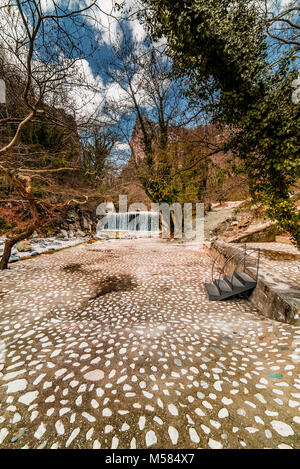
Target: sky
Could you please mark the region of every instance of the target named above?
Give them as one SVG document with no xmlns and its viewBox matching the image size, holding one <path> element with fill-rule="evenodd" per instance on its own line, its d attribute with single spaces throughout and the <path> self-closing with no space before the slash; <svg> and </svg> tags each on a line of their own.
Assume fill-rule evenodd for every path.
<svg viewBox="0 0 300 469">
<path fill-rule="evenodd" d="M 116 0 L 97 0 L 96 8 L 93 8 L 93 14 L 84 15 L 83 24 L 79 33 L 78 40 L 82 42 L 85 54 L 76 56 L 77 61 L 73 69 L 71 78 L 73 83 L 68 93 L 71 100 L 75 103 L 76 111 L 76 117 L 80 120 L 101 112 L 104 100 L 108 98 L 121 103 L 124 96 L 124 92 L 117 83 L 111 82 L 107 75 L 107 63 L 112 53 L 112 44 L 123 35 L 136 41 L 141 44 L 146 40 L 146 30 L 137 18 L 136 13 L 140 4 L 139 0 L 117 0 L 124 5 L 125 10 L 117 11 L 114 7 Z M 58 6 L 68 5 L 70 9 L 75 10 L 89 4 L 92 0 L 55 0 Z M 53 0 L 39 0 L 44 13 L 52 14 L 53 10 Z M 20 20 L 12 23 L 11 32 L 12 38 L 20 32 Z M 269 0 L 270 4 L 279 3 L 286 7 L 291 0 Z M 66 30 L 72 31 L 72 22 L 66 18 L 64 26 Z M 116 145 L 121 150 L 129 149 L 123 140 Z M 1 37 L 1 29 L 7 31 L 7 25 L 3 28 L 3 16 L 0 15 L 0 39 Z M 85 83 L 89 86 L 77 86 L 75 76 L 81 83 Z M 130 123 L 132 129 L 135 119 L 134 114 Z M 55 36 L 52 41 L 55 50 Z M 0 0 L 0 4 L 6 2 L 6 0 Z"/>
<path fill-rule="evenodd" d="M 118 3 L 123 3 L 123 11 L 118 11 L 114 7 L 117 0 L 96 0 L 96 4 L 92 10 L 88 10 L 80 17 L 81 27 L 74 27 L 72 20 L 68 18 L 61 20 L 61 24 L 68 33 L 72 34 L 74 40 L 81 44 L 82 53 L 78 50 L 73 53 L 73 58 L 77 59 L 75 64 L 71 67 L 70 82 L 65 87 L 68 91 L 68 101 L 72 105 L 68 109 L 68 104 L 64 103 L 66 112 L 75 110 L 75 116 L 79 122 L 101 113 L 104 101 L 107 98 L 118 102 L 124 98 L 124 91 L 115 83 L 110 80 L 106 73 L 108 62 L 112 54 L 112 44 L 123 35 L 142 44 L 146 37 L 146 31 L 138 20 L 135 14 L 137 10 L 138 0 L 118 0 Z M 13 14 L 6 9 L 0 9 L 0 40 L 7 45 L 6 56 L 11 63 L 17 63 L 19 70 L 22 69 L 22 62 L 26 63 L 27 50 L 25 46 L 18 62 L 13 52 L 20 42 L 21 37 L 27 38 L 18 10 L 14 7 Z M 41 47 L 42 40 L 37 38 L 37 48 L 39 55 L 34 55 L 33 69 L 37 70 L 42 67 L 42 61 L 56 60 L 64 56 L 64 50 L 58 46 L 57 31 L 49 28 L 45 30 L 46 42 L 51 45 L 48 49 Z M 67 4 L 69 11 L 79 10 L 92 3 L 92 0 L 55 0 L 56 6 L 64 8 Z M 54 0 L 38 0 L 44 15 L 54 13 Z M 128 146 L 123 140 L 116 144 L 117 151 L 128 152 Z M 46 102 L 55 103 L 55 91 L 48 92 Z M 24 10 L 30 19 L 30 2 L 24 2 Z M 7 4 L 7 0 L 0 0 L 0 7 Z M 136 116 L 132 116 L 131 128 L 133 128 Z M 53 21 L 49 21 L 45 23 L 53 26 Z M 40 32 L 39 38 L 44 37 Z"/>
<path fill-rule="evenodd" d="M 137 0 L 125 0 L 124 5 L 130 16 L 129 20 L 125 19 L 126 15 L 123 11 L 119 12 L 114 9 L 115 0 L 97 0 L 97 5 L 101 9 L 93 9 L 94 14 L 85 18 L 85 31 L 86 37 L 82 39 L 85 43 L 85 48 L 88 55 L 77 62 L 76 69 L 80 70 L 87 83 L 100 91 L 100 96 L 87 89 L 79 88 L 74 87 L 70 94 L 76 101 L 78 108 L 78 115 L 89 114 L 97 110 L 101 101 L 101 96 L 107 96 L 117 100 L 123 96 L 124 92 L 114 83 L 110 82 L 106 73 L 106 65 L 112 53 L 112 46 L 118 38 L 124 34 L 138 42 L 143 43 L 146 37 L 146 31 L 134 14 L 137 9 Z M 75 9 L 89 3 L 90 0 L 70 0 L 70 9 Z M 44 11 L 50 12 L 53 8 L 53 4 L 52 0 L 40 0 Z M 65 4 L 65 0 L 58 0 L 57 3 Z M 66 20 L 66 25 L 68 28 L 68 23 Z"/>
<path fill-rule="evenodd" d="M 90 55 L 76 62 L 75 68 L 82 76 L 87 86 L 72 86 L 68 94 L 75 104 L 77 119 L 81 121 L 99 114 L 99 120 L 104 122 L 107 120 L 102 111 L 106 99 L 119 103 L 126 99 L 126 94 L 120 86 L 109 79 L 106 73 L 107 65 L 112 53 L 112 45 L 124 35 L 128 38 L 142 44 L 147 35 L 145 30 L 134 14 L 137 10 L 138 0 L 125 0 L 123 9 L 120 13 L 114 9 L 115 0 L 97 0 L 100 9 L 93 10 L 96 17 L 89 17 L 85 19 L 85 32 L 88 38 L 84 38 L 86 50 Z M 126 137 L 120 137 L 120 141 L 115 143 L 112 153 L 113 159 L 122 161 L 129 158 L 131 151 Z M 131 135 L 136 119 L 135 112 L 124 119 L 124 129 L 126 126 L 127 137 Z M 43 8 L 47 11 L 51 11 L 52 0 L 41 0 Z M 78 8 L 75 1 L 71 0 L 70 8 L 74 9 Z M 91 0 L 80 0 L 80 7 Z M 65 0 L 57 0 L 63 4 Z"/>
</svg>

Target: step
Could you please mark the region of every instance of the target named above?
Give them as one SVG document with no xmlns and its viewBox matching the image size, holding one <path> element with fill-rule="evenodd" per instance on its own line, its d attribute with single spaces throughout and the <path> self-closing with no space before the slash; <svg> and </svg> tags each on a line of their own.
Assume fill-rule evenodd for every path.
<svg viewBox="0 0 300 469">
<path fill-rule="evenodd" d="M 261 260 L 257 285 L 252 283 L 256 287 L 249 298 L 250 303 L 265 317 L 271 319 L 285 323 L 300 325 L 300 286 L 287 276 L 275 271 L 271 272 L 267 264 L 264 264 L 264 259 Z M 209 243 L 205 242 L 204 247 L 214 260 L 217 255 L 219 259 L 218 263 L 222 266 L 231 257 L 234 246 L 219 240 Z M 235 258 L 229 261 L 225 268 L 225 274 L 231 276 L 232 272 L 242 257 L 243 251 L 241 246 L 241 257 L 236 259 Z M 256 278 L 256 263 L 250 264 L 248 259 L 246 266 L 246 273 L 249 274 L 251 280 L 253 283 L 253 277 Z"/>
<path fill-rule="evenodd" d="M 220 295 L 218 288 L 213 284 L 206 283 L 204 284 L 209 298 L 211 300 L 217 300 L 221 298 Z"/>
<path fill-rule="evenodd" d="M 207 284 L 206 282 L 205 287 L 210 301 L 219 301 L 232 298 L 236 296 L 251 290 L 255 287 L 255 285 L 245 286 L 233 289 L 234 290 L 221 290 L 219 293 L 217 286 L 214 284 Z"/>
<path fill-rule="evenodd" d="M 234 276 L 229 275 L 225 275 L 224 278 L 224 280 L 228 285 L 233 287 L 233 289 L 245 288 L 243 287 L 245 286 L 239 279 Z"/>
<path fill-rule="evenodd" d="M 236 271 L 234 275 L 234 276 L 246 286 L 254 286 L 256 285 L 256 281 L 254 279 L 244 272 L 238 272 Z"/>
<path fill-rule="evenodd" d="M 215 279 L 214 282 L 214 284 L 218 287 L 219 287 L 221 295 L 225 293 L 231 293 L 233 289 L 232 288 L 226 281 L 222 280 Z"/>
</svg>

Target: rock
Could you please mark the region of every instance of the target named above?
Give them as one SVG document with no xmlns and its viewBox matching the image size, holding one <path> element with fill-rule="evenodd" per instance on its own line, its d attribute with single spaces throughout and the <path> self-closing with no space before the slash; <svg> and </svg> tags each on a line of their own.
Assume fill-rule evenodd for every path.
<svg viewBox="0 0 300 469">
<path fill-rule="evenodd" d="M 82 225 L 83 229 L 90 231 L 91 231 L 92 223 L 91 225 L 90 219 L 89 221 L 86 217 L 82 217 Z"/>
<path fill-rule="evenodd" d="M 11 263 L 17 262 L 19 260 L 19 256 L 12 256 L 10 257 L 8 262 Z"/>
<path fill-rule="evenodd" d="M 69 237 L 68 236 L 68 234 L 67 230 L 61 229 L 60 232 L 60 236 L 61 236 L 65 238 Z"/>
<path fill-rule="evenodd" d="M 77 236 L 80 237 L 85 237 L 86 235 L 86 233 L 80 230 L 77 231 Z"/>
<path fill-rule="evenodd" d="M 36 240 L 37 243 L 43 247 L 44 246 L 46 246 L 46 241 L 43 239 L 40 239 Z"/>
<path fill-rule="evenodd" d="M 48 237 L 55 236 L 56 234 L 56 230 L 52 228 L 47 228 L 45 231 L 46 236 Z"/>
<path fill-rule="evenodd" d="M 240 243 L 255 242 L 271 242 L 275 241 L 275 239 L 277 228 L 273 222 L 268 222 L 263 224 L 254 226 L 248 228 L 248 230 L 235 236 L 228 240 L 228 242 L 236 242 Z"/>
<path fill-rule="evenodd" d="M 104 372 L 101 370 L 97 370 L 99 369 L 88 372 L 84 376 L 84 378 L 90 381 L 97 381 L 103 379 L 104 375 Z"/>
<path fill-rule="evenodd" d="M 272 260 L 286 261 L 290 260 L 296 260 L 294 261 L 300 260 L 300 256 L 299 252 L 291 252 L 284 250 L 280 247 L 279 246 L 277 250 L 264 248 L 260 248 L 262 253 L 263 253 L 266 258 Z"/>
<path fill-rule="evenodd" d="M 11 442 L 13 443 L 19 440 L 24 434 L 26 430 L 25 428 L 22 428 L 12 437 Z"/>
<path fill-rule="evenodd" d="M 101 232 L 97 233 L 96 235 L 93 235 L 93 238 L 96 239 L 109 239 L 109 235 L 106 233 L 99 233 Z"/>
<path fill-rule="evenodd" d="M 56 240 L 60 240 L 64 241 L 68 239 L 68 231 L 64 229 L 61 229 L 59 233 L 55 236 Z"/>
<path fill-rule="evenodd" d="M 69 212 L 67 216 L 66 220 L 68 223 L 72 223 L 76 222 L 79 218 L 79 217 L 76 212 L 72 211 L 73 212 Z"/>
<path fill-rule="evenodd" d="M 293 244 L 290 237 L 289 236 L 280 235 L 276 236 L 275 241 L 275 242 L 289 245 L 293 245 Z"/>
<path fill-rule="evenodd" d="M 33 251 L 31 254 L 32 258 L 33 257 L 40 255 L 40 253 L 36 251 Z"/>
<path fill-rule="evenodd" d="M 79 231 L 80 229 L 81 231 L 81 225 L 79 221 L 77 221 L 69 228 L 71 229 L 75 232 Z"/>
<path fill-rule="evenodd" d="M 28 382 L 27 381 L 26 379 L 16 379 L 18 380 L 11 381 L 8 383 L 7 384 L 7 393 L 14 393 L 25 390 L 27 387 Z"/>
<path fill-rule="evenodd" d="M 29 240 L 24 240 L 17 243 L 16 247 L 17 251 L 22 252 L 30 252 L 32 249 L 31 244 Z"/>
<path fill-rule="evenodd" d="M 72 230 L 71 229 L 68 233 L 68 238 L 70 239 L 75 237 L 74 231 Z"/>
</svg>

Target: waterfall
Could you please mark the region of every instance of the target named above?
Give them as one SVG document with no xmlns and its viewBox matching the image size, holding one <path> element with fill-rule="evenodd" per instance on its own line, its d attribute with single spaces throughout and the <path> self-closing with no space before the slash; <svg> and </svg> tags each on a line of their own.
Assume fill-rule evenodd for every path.
<svg viewBox="0 0 300 469">
<path fill-rule="evenodd" d="M 100 223 L 100 231 L 129 231 L 151 233 L 159 233 L 159 212 L 149 212 L 151 211 L 144 212 L 140 212 L 127 212 L 121 213 L 111 212 L 107 214 L 103 218 Z"/>
</svg>

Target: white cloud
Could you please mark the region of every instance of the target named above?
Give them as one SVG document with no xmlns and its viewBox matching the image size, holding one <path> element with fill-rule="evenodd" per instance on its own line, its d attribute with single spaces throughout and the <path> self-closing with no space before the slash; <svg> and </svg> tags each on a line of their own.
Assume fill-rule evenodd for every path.
<svg viewBox="0 0 300 469">
<path fill-rule="evenodd" d="M 78 119 L 100 112 L 103 105 L 104 98 L 121 103 L 128 102 L 128 94 L 116 83 L 111 83 L 105 87 L 100 76 L 95 77 L 88 61 L 84 59 L 79 59 L 69 72 L 67 82 L 62 86 L 68 97 L 65 107 L 67 112 L 73 109 Z M 12 16 L 5 8 L 1 13 L 0 22 L 0 38 L 6 46 L 6 57 L 10 63 L 14 63 L 22 73 L 26 74 L 23 64 L 27 54 L 26 48 L 19 51 L 22 61 L 18 61 L 14 53 L 17 41 L 26 36 L 18 11 L 14 8 Z M 113 9 L 117 0 L 97 0 L 97 5 L 100 9 L 94 8 L 93 13 L 86 19 L 98 29 L 102 36 L 102 42 L 109 44 L 113 43 L 117 38 L 120 21 L 124 19 L 124 14 Z M 126 7 L 131 8 L 128 25 L 132 32 L 134 38 L 138 41 L 143 41 L 146 35 L 145 29 L 132 14 L 136 12 L 138 2 L 134 0 L 126 0 Z M 36 54 L 33 61 L 33 70 L 37 77 L 42 74 L 47 75 L 47 69 Z M 54 8 L 54 0 L 39 0 L 44 12 L 51 12 Z M 47 103 L 59 101 L 59 94 L 51 89 L 47 98 Z M 69 8 L 78 9 L 78 0 L 70 0 Z M 134 86 L 138 91 L 140 78 L 137 74 L 134 81 Z M 79 5 L 81 9 L 88 4 L 90 0 L 80 0 Z M 143 94 L 138 94 L 138 99 L 141 103 L 144 99 Z M 57 0 L 55 4 L 59 5 L 64 0 Z"/>
<path fill-rule="evenodd" d="M 94 77 L 91 67 L 87 60 L 83 59 L 77 61 L 74 67 L 74 71 L 72 75 L 72 82 L 74 79 L 74 84 L 68 88 L 68 95 L 75 109 L 75 114 L 78 119 L 88 118 L 96 114 L 102 106 L 103 102 L 103 94 L 104 86 L 100 76 Z"/>
<path fill-rule="evenodd" d="M 116 143 L 114 147 L 115 147 L 116 150 L 121 151 L 130 151 L 130 145 L 127 143 L 117 142 L 119 143 Z"/>
<path fill-rule="evenodd" d="M 130 19 L 126 20 L 126 14 L 124 17 L 124 11 L 115 10 L 116 0 L 97 0 L 97 5 L 99 8 L 94 8 L 94 15 L 87 19 L 93 26 L 101 32 L 101 38 L 102 42 L 109 45 L 115 42 L 118 38 L 118 34 L 122 33 L 120 25 L 123 21 L 127 21 L 132 33 L 134 39 L 141 42 L 146 38 L 146 31 L 142 24 L 138 20 L 136 16 L 138 9 L 138 2 L 135 0 L 125 0 L 125 9 L 130 10 Z"/>
<path fill-rule="evenodd" d="M 53 0 L 40 0 L 40 4 L 43 11 L 44 12 L 49 12 L 54 10 L 55 9 Z"/>
<path fill-rule="evenodd" d="M 128 95 L 128 93 L 117 83 L 115 82 L 108 85 L 105 92 L 106 99 L 111 100 L 115 102 L 121 102 L 127 99 Z"/>
<path fill-rule="evenodd" d="M 132 31 L 132 33 L 133 37 L 136 41 L 141 42 L 145 39 L 147 34 L 145 29 L 143 25 L 136 19 L 132 20 L 134 21 L 129 22 L 129 25 Z"/>
<path fill-rule="evenodd" d="M 116 40 L 119 27 L 120 13 L 114 10 L 115 0 L 97 0 L 97 4 L 94 10 L 94 14 L 87 18 L 93 27 L 101 32 L 101 38 L 103 42 L 109 44 Z"/>
</svg>

